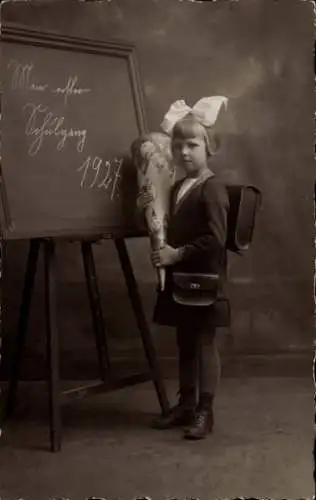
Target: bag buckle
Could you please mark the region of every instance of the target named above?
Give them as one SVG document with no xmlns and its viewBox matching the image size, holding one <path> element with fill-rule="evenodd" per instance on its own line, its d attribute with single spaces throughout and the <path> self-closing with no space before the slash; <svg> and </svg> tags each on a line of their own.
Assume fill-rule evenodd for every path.
<svg viewBox="0 0 316 500">
<path fill-rule="evenodd" d="M 200 284 L 196 283 L 191 283 L 190 286 L 191 289 L 198 289 L 200 288 Z"/>
</svg>

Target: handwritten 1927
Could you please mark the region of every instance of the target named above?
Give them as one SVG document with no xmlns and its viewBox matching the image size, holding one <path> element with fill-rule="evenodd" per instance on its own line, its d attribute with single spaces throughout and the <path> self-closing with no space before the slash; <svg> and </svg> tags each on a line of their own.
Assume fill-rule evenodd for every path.
<svg viewBox="0 0 316 500">
<path fill-rule="evenodd" d="M 80 185 L 82 188 L 86 186 L 90 189 L 94 187 L 107 190 L 112 184 L 110 199 L 112 200 L 117 196 L 120 177 L 121 177 L 121 168 L 124 160 L 115 158 L 111 161 L 104 161 L 99 157 L 93 157 L 89 156 L 78 169 L 78 172 L 82 172 L 81 182 Z"/>
</svg>

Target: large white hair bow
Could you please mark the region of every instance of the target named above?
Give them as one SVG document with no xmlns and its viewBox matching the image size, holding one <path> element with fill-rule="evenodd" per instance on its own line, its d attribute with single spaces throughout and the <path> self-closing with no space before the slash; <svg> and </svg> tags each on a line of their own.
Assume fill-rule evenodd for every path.
<svg viewBox="0 0 316 500">
<path fill-rule="evenodd" d="M 201 98 L 192 108 L 186 105 L 185 100 L 177 100 L 171 105 L 162 122 L 160 125 L 164 132 L 170 135 L 176 123 L 190 113 L 192 113 L 198 122 L 206 127 L 210 127 L 214 125 L 218 116 L 220 110 L 223 104 L 227 109 L 228 98 L 223 96 L 214 96 L 210 97 Z"/>
</svg>

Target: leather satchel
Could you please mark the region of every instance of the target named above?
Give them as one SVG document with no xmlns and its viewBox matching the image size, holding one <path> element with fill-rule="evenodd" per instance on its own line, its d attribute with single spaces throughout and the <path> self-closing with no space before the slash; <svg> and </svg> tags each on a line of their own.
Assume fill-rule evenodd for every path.
<svg viewBox="0 0 316 500">
<path fill-rule="evenodd" d="M 216 301 L 219 284 L 219 275 L 217 274 L 216 274 L 173 272 L 173 287 L 172 296 L 174 301 L 178 304 L 186 306 L 210 306 Z"/>
</svg>

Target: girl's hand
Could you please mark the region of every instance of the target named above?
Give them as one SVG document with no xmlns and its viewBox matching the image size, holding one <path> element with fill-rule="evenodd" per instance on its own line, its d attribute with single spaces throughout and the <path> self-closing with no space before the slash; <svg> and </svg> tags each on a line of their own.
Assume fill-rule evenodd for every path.
<svg viewBox="0 0 316 500">
<path fill-rule="evenodd" d="M 138 208 L 145 210 L 148 206 L 154 199 L 154 198 L 150 190 L 144 188 L 138 193 L 137 198 L 137 204 Z"/>
<path fill-rule="evenodd" d="M 155 267 L 162 267 L 174 264 L 180 260 L 180 253 L 178 249 L 174 248 L 169 245 L 165 245 L 162 249 L 153 251 L 151 255 L 151 259 L 152 263 Z"/>
</svg>

